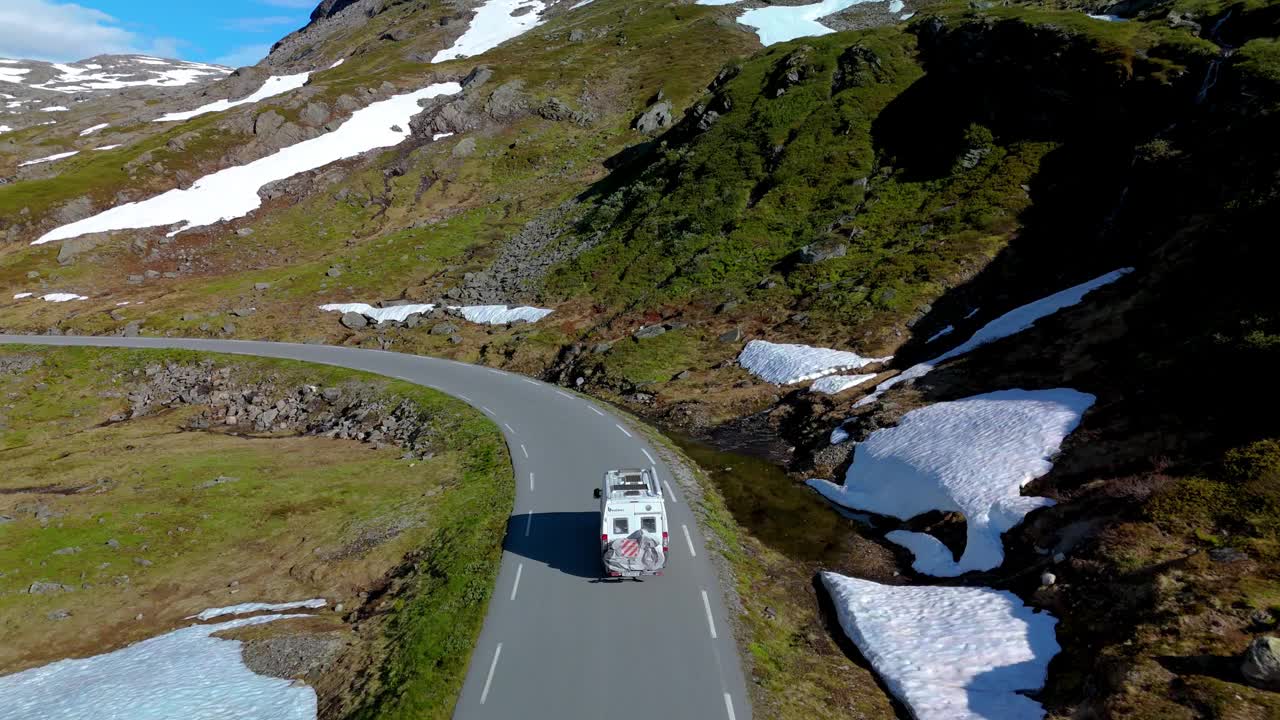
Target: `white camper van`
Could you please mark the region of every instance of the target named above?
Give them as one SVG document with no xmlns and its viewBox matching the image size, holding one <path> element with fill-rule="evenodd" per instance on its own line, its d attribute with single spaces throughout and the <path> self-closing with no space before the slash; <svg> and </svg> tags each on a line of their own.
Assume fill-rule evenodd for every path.
<svg viewBox="0 0 1280 720">
<path fill-rule="evenodd" d="M 613 577 L 637 577 L 645 575 L 662 575 L 669 547 L 668 526 L 664 499 L 658 481 L 648 469 L 615 469 L 604 473 L 602 487 L 595 490 L 594 496 L 600 499 L 600 535 L 602 559 L 605 575 Z"/>
</svg>

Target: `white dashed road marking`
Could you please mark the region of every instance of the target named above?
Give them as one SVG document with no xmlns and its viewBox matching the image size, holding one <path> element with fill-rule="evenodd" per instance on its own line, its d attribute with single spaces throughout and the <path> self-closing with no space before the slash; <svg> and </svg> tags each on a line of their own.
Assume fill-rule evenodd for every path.
<svg viewBox="0 0 1280 720">
<path fill-rule="evenodd" d="M 573 399 L 573 396 L 566 393 L 558 390 L 555 392 L 563 397 L 570 399 Z"/>
<path fill-rule="evenodd" d="M 691 537 L 689 530 L 686 525 L 682 525 L 683 532 L 685 537 L 692 557 L 696 557 L 696 551 L 692 542 Z"/>
<path fill-rule="evenodd" d="M 482 406 L 481 407 L 482 411 L 491 416 L 495 416 L 494 412 L 490 409 L 488 407 Z"/>
<path fill-rule="evenodd" d="M 504 427 L 510 432 L 513 434 L 518 434 L 508 423 L 504 423 Z"/>
<path fill-rule="evenodd" d="M 521 444 L 520 447 L 525 458 L 527 459 L 530 457 L 528 452 L 524 444 Z"/>
<path fill-rule="evenodd" d="M 590 409 L 598 415 L 603 417 L 606 414 L 601 411 L 595 407 L 589 405 Z"/>
<path fill-rule="evenodd" d="M 531 472 L 529 478 L 530 476 L 530 490 L 533 491 L 535 486 L 535 476 L 533 472 Z"/>
<path fill-rule="evenodd" d="M 656 461 L 652 455 L 646 449 L 642 448 L 642 452 L 651 464 L 656 464 Z"/>
<path fill-rule="evenodd" d="M 628 437 L 632 437 L 631 433 L 629 432 L 623 427 L 619 424 L 615 423 L 615 427 L 617 427 L 622 433 Z"/>
<path fill-rule="evenodd" d="M 511 601 L 515 600 L 517 595 L 523 568 L 523 562 L 518 567 L 516 576 L 511 594 Z"/>
<path fill-rule="evenodd" d="M 724 696 L 726 707 L 727 713 L 729 720 L 736 720 L 733 706 L 731 696 L 729 693 L 725 693 Z"/>
<path fill-rule="evenodd" d="M 717 639 L 717 634 L 715 628 L 712 612 L 707 592 L 704 590 L 701 592 L 709 628 L 711 639 Z"/>
<path fill-rule="evenodd" d="M 480 701 L 482 705 L 486 702 L 487 698 L 502 648 L 502 644 L 498 643 L 495 652 L 482 693 Z"/>
<path fill-rule="evenodd" d="M 533 380 L 526 378 L 521 378 L 523 381 L 529 384 L 537 386 L 538 384 L 540 384 Z"/>
<path fill-rule="evenodd" d="M 662 481 L 667 490 L 669 496 L 673 503 L 678 503 L 679 502 L 673 491 L 671 487 L 667 481 Z"/>
<path fill-rule="evenodd" d="M 465 395 L 461 394 L 457 394 L 457 397 L 469 403 L 473 401 L 471 398 Z"/>
</svg>

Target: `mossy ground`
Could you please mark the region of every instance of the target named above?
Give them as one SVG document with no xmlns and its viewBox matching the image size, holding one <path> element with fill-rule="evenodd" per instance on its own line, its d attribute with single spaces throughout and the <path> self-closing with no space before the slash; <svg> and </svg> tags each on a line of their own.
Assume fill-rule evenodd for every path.
<svg viewBox="0 0 1280 720">
<path fill-rule="evenodd" d="M 373 621 L 377 680 L 365 698 L 352 703 L 380 716 L 448 717 L 456 698 L 500 562 L 502 536 L 513 495 L 508 455 L 496 428 L 460 402 L 424 388 L 334 368 L 279 361 L 232 359 L 181 352 L 4 348 L 0 359 L 33 358 L 37 363 L 25 372 L 0 373 L 0 452 L 5 470 L 0 481 L 0 513 L 14 519 L 0 525 L 0 623 L 8 639 L 0 653 L 0 667 L 11 672 L 64 657 L 96 654 L 185 624 L 184 618 L 206 608 L 255 601 L 277 602 L 320 596 L 358 612 L 361 593 L 383 584 L 387 573 L 409 561 L 408 581 L 393 609 Z M 232 369 L 234 379 L 248 383 L 268 378 L 277 385 L 372 386 L 388 397 L 414 401 L 440 435 L 442 451 L 425 460 L 404 460 L 397 448 L 376 449 L 354 441 L 287 435 L 243 435 L 180 429 L 191 407 L 122 422 L 106 422 L 128 406 L 124 396 L 137 382 L 141 368 L 161 362 L 195 363 L 208 358 Z M 54 582 L 76 588 L 72 592 L 29 594 L 32 582 Z M 46 617 L 60 609 L 71 613 L 65 620 Z"/>
</svg>

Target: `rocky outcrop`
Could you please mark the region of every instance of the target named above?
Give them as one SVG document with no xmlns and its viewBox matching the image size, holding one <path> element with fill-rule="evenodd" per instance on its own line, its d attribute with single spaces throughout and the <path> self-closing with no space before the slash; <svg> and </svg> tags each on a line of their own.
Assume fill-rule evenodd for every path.
<svg viewBox="0 0 1280 720">
<path fill-rule="evenodd" d="M 672 105 L 670 101 L 664 100 L 659 100 L 646 109 L 633 123 L 633 128 L 643 133 L 649 134 L 671 125 L 673 120 Z"/>
<path fill-rule="evenodd" d="M 590 238 L 564 237 L 567 227 L 576 213 L 577 201 L 570 201 L 542 213 L 529 222 L 503 246 L 498 256 L 486 271 L 468 274 L 461 287 L 449 291 L 448 299 L 471 304 L 499 304 L 511 302 L 531 302 L 535 300 L 534 291 L 551 268 L 578 255 L 593 246 L 598 239 Z"/>
<path fill-rule="evenodd" d="M 1280 690 L 1280 638 L 1264 636 L 1256 638 L 1249 646 L 1245 653 L 1241 667 L 1241 672 L 1250 683 L 1260 688 L 1270 690 Z"/>
</svg>

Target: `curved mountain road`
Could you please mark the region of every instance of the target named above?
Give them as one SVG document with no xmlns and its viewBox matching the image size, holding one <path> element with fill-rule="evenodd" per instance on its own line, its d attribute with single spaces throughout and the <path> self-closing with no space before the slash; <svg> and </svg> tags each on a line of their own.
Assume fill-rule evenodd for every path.
<svg viewBox="0 0 1280 720">
<path fill-rule="evenodd" d="M 0 343 L 192 350 L 291 359 L 362 370 L 431 387 L 453 395 L 485 413 L 502 429 L 511 450 L 517 491 L 498 580 L 454 715 L 458 719 L 517 718 L 536 720 L 697 718 L 701 720 L 750 718 L 745 681 L 713 567 L 694 516 L 656 452 L 623 420 L 579 394 L 508 372 L 435 358 L 334 346 L 227 340 L 0 335 Z M 601 582 L 598 549 L 598 502 L 591 496 L 605 469 L 627 466 L 653 467 L 668 493 L 671 551 L 666 575 L 638 581 Z"/>
</svg>

